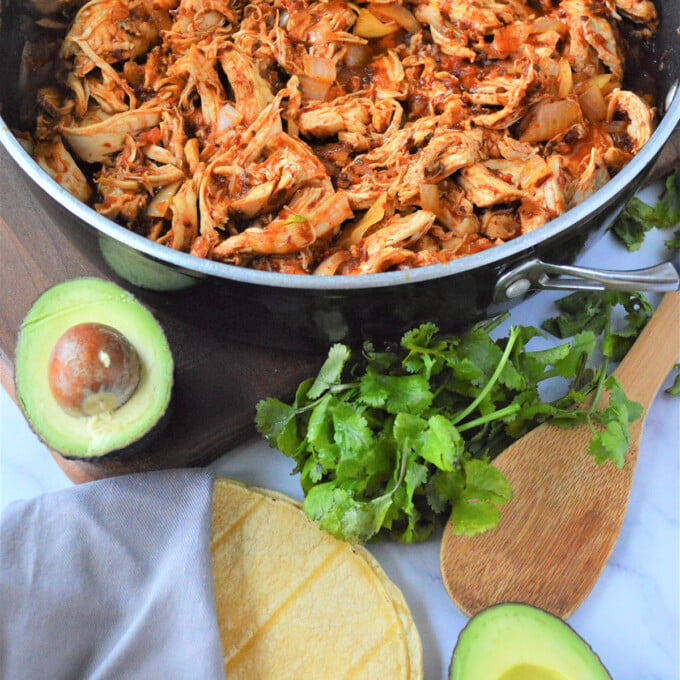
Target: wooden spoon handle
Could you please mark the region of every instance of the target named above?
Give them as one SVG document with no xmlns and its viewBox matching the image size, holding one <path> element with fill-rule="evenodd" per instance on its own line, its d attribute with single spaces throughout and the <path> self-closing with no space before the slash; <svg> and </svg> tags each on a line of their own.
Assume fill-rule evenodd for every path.
<svg viewBox="0 0 680 680">
<path fill-rule="evenodd" d="M 673 292 L 665 295 L 653 316 L 641 333 L 638 339 L 615 372 L 629 399 L 639 402 L 646 411 L 653 400 L 660 386 L 676 362 L 680 361 L 680 292 Z"/>
</svg>

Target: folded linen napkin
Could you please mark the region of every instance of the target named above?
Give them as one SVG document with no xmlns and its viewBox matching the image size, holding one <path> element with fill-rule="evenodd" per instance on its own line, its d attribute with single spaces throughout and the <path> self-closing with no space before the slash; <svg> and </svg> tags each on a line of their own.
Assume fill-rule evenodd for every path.
<svg viewBox="0 0 680 680">
<path fill-rule="evenodd" d="M 210 547 L 213 473 L 207 470 L 176 470 L 128 475 L 85 484 L 9 505 L 0 517 L 0 680 L 148 679 L 209 680 L 226 678 L 215 608 Z"/>
</svg>

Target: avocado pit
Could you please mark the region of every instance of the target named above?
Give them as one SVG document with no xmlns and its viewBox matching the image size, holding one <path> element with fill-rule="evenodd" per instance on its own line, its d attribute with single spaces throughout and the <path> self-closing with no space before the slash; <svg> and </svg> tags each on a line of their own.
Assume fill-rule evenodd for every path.
<svg viewBox="0 0 680 680">
<path fill-rule="evenodd" d="M 100 323 L 87 322 L 75 325 L 63 333 L 57 341 L 49 358 L 48 373 L 50 391 L 61 408 L 71 416 L 82 417 L 111 413 L 127 402 L 140 384 L 141 364 L 138 353 L 126 337 L 113 327 Z"/>
</svg>

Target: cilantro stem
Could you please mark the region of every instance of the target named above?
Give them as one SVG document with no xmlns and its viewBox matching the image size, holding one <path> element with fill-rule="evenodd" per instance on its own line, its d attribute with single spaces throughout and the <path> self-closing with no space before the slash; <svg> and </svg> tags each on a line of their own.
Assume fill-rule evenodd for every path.
<svg viewBox="0 0 680 680">
<path fill-rule="evenodd" d="M 406 447 L 404 446 L 401 451 L 401 455 L 399 475 L 392 490 L 385 495 L 393 495 L 402 483 L 405 476 L 408 458 L 407 451 Z"/>
<path fill-rule="evenodd" d="M 609 369 L 610 358 L 606 353 L 603 358 L 603 362 L 598 379 L 595 394 L 587 413 L 587 418 L 590 423 L 590 416 L 595 412 L 600 401 Z M 605 338 L 611 333 L 612 327 L 612 309 L 609 307 L 608 314 L 603 336 Z"/>
<path fill-rule="evenodd" d="M 394 481 L 393 487 L 377 498 L 388 498 L 394 495 L 394 494 L 401 485 L 405 477 L 408 459 L 407 456 L 407 450 L 405 446 L 400 449 L 400 455 L 399 472 L 398 477 Z"/>
<path fill-rule="evenodd" d="M 585 418 L 594 438 L 597 434 L 597 430 L 593 421 L 593 417 L 601 398 L 608 372 L 609 358 L 605 356 L 603 365 L 598 378 L 595 394 L 589 408 L 585 412 Z"/>
<path fill-rule="evenodd" d="M 609 357 L 605 357 L 599 375 L 595 393 L 590 407 L 588 411 L 588 415 L 592 414 L 596 410 L 601 398 L 608 372 L 609 362 Z"/>
<path fill-rule="evenodd" d="M 452 423 L 455 425 L 473 412 L 495 385 L 509 359 L 510 354 L 520 331 L 516 328 L 511 328 L 506 346 L 502 356 L 495 370 L 490 379 L 482 390 L 471 404 L 452 419 Z"/>
<path fill-rule="evenodd" d="M 513 403 L 490 414 L 485 415 L 472 420 L 457 427 L 458 431 L 461 432 L 483 425 L 494 420 L 498 420 L 513 414 L 520 410 L 522 408 L 518 403 Z"/>
<path fill-rule="evenodd" d="M 326 391 L 326 392 L 319 397 L 302 406 L 296 407 L 295 411 L 296 415 L 314 409 L 328 394 L 335 395 L 359 387 L 358 381 L 353 383 L 344 383 L 330 386 Z"/>
<path fill-rule="evenodd" d="M 348 383 L 344 383 L 333 385 L 328 388 L 328 392 L 332 394 L 338 394 L 353 388 L 357 388 L 361 385 L 358 381 L 356 382 Z"/>
</svg>

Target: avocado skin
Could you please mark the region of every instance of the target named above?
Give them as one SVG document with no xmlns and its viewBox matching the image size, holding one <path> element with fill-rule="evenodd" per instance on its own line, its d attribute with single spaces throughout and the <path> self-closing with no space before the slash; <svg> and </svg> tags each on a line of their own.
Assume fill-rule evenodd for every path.
<svg viewBox="0 0 680 680">
<path fill-rule="evenodd" d="M 109 280 L 92 277 L 84 277 L 59 283 L 45 290 L 35 301 L 24 318 L 18 335 L 14 369 L 16 400 L 30 428 L 47 448 L 67 460 L 96 463 L 104 461 L 112 463 L 137 456 L 145 451 L 167 426 L 171 419 L 173 410 L 175 370 L 173 357 L 163 329 L 148 309 L 134 296 Z M 39 343 L 51 348 L 59 337 L 59 333 L 47 332 L 39 335 L 39 341 L 32 336 L 29 341 L 22 336 L 29 335 L 27 328 L 37 321 L 38 325 L 49 326 L 44 320 L 46 310 L 59 314 L 62 310 L 57 306 L 54 310 L 50 309 L 52 299 L 62 301 L 66 298 L 77 306 L 80 302 L 79 289 L 87 291 L 86 297 L 92 298 L 92 289 L 102 293 L 102 300 L 96 300 L 97 306 L 105 306 L 107 297 L 115 299 L 116 305 L 131 308 L 127 324 L 132 323 L 131 318 L 143 325 L 144 331 L 139 335 L 152 337 L 152 344 L 163 363 L 163 371 L 150 362 L 149 374 L 154 376 L 149 382 L 158 381 L 167 397 L 155 405 L 154 421 L 147 420 L 137 433 L 133 428 L 126 431 L 119 444 L 94 453 L 69 450 L 52 436 L 46 436 L 45 429 L 30 402 L 35 403 L 36 397 L 30 391 L 40 392 L 40 399 L 56 403 L 48 389 L 35 387 L 33 381 L 21 376 L 25 365 L 32 362 L 35 355 L 33 350 Z M 105 318 L 114 327 L 122 321 L 114 316 Z M 76 321 L 90 321 L 90 317 L 86 315 Z M 72 427 L 77 428 L 79 423 L 73 422 Z M 116 419 L 116 411 L 111 418 Z"/>
<path fill-rule="evenodd" d="M 582 638 L 563 620 L 547 611 L 525 603 L 505 602 L 488 607 L 471 618 L 460 633 L 452 655 L 449 671 L 449 680 L 515 680 L 524 674 L 512 671 L 520 668 L 539 669 L 538 674 L 531 674 L 532 680 L 612 680 L 611 676 L 589 644 Z M 568 673 L 575 665 L 579 672 Z"/>
</svg>

